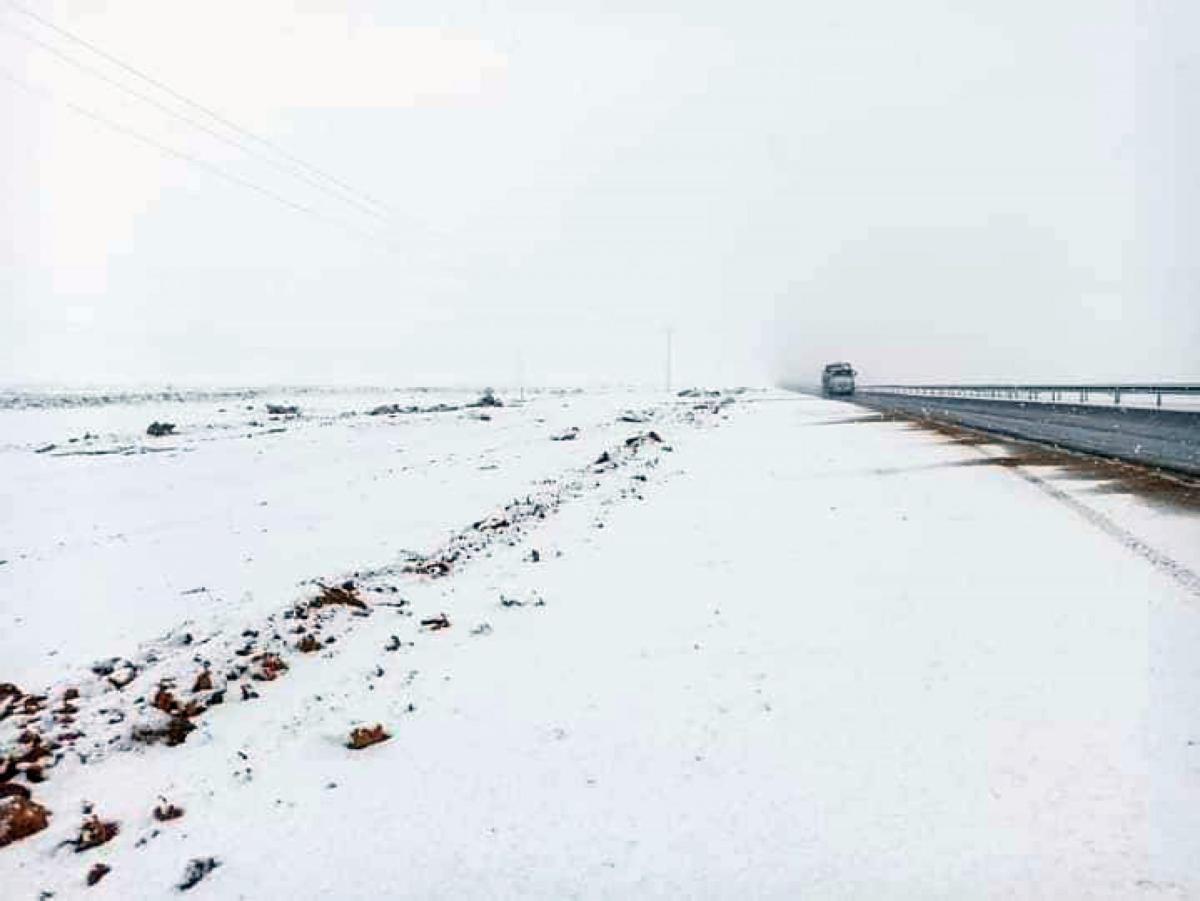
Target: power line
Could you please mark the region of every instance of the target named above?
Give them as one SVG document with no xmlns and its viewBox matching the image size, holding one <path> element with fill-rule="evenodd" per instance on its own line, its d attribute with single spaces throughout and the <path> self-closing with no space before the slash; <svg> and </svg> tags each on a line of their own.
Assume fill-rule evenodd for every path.
<svg viewBox="0 0 1200 901">
<path fill-rule="evenodd" d="M 48 28 L 106 60 L 112 64 L 152 85 L 183 103 L 219 122 L 226 127 L 267 148 L 279 156 L 340 188 L 344 191 L 369 203 L 385 213 L 390 212 L 386 205 L 334 176 L 296 157 L 273 142 L 260 136 L 230 120 L 214 110 L 191 99 L 163 82 L 33 11 L 10 0 L 7 5 L 14 10 L 33 19 Z"/>
<path fill-rule="evenodd" d="M 353 196 L 332 188 L 318 179 L 284 165 L 241 141 L 235 139 L 193 118 L 187 116 L 148 95 L 129 86 L 84 63 L 80 62 L 52 45 L 31 34 L 0 22 L 0 29 L 27 40 L 72 66 L 119 89 L 185 123 L 245 152 L 253 155 L 279 170 L 302 180 L 332 197 L 350 204 L 371 216 L 388 221 L 386 216 L 370 205 L 361 202 Z"/>
<path fill-rule="evenodd" d="M 212 163 L 173 148 L 120 123 L 114 121 L 99 113 L 37 87 L 5 70 L 0 69 L 0 77 L 40 99 L 60 103 L 77 114 L 103 125 L 111 130 L 151 147 L 168 156 L 189 163 L 221 179 L 266 197 L 296 212 L 308 215 L 348 231 L 399 255 L 401 249 L 382 236 L 368 232 L 314 208 L 295 202 L 268 188 L 228 172 Z"/>
</svg>

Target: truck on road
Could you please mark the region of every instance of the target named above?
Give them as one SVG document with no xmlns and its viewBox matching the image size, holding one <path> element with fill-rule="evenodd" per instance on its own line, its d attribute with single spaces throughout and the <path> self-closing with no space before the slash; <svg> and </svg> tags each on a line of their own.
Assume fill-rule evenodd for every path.
<svg viewBox="0 0 1200 901">
<path fill-rule="evenodd" d="M 822 392 L 827 396 L 852 396 L 855 391 L 855 377 L 856 373 L 849 362 L 835 362 L 825 366 L 822 375 Z"/>
</svg>

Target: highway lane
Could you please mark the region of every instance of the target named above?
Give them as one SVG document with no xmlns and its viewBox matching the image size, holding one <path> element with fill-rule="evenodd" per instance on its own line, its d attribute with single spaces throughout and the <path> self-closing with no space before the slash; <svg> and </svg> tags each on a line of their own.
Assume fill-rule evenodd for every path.
<svg viewBox="0 0 1200 901">
<path fill-rule="evenodd" d="M 937 419 L 997 434 L 1093 454 L 1136 462 L 1192 475 L 1200 475 L 1200 413 L 1129 408 L 1104 408 L 1071 404 L 1053 404 L 959 398 L 911 396 L 861 391 L 853 397 L 854 402 L 874 410 Z"/>
</svg>

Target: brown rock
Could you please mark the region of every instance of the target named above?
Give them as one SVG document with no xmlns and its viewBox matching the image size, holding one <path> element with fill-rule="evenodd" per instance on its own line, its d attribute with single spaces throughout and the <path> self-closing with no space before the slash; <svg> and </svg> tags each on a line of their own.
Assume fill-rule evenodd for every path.
<svg viewBox="0 0 1200 901">
<path fill-rule="evenodd" d="M 339 586 L 328 586 L 320 585 L 322 592 L 317 598 L 310 602 L 310 606 L 317 607 L 336 605 L 348 606 L 357 609 L 367 610 L 367 604 L 359 598 L 357 588 L 353 582 L 348 581 Z"/>
<path fill-rule="evenodd" d="M 111 821 L 102 821 L 98 816 L 94 814 L 84 820 L 81 826 L 79 835 L 73 842 L 76 853 L 107 843 L 119 833 L 119 824 Z"/>
<path fill-rule="evenodd" d="M 11 796 L 0 801 L 0 848 L 40 831 L 48 825 L 49 813 L 44 807 L 27 797 Z"/>
<path fill-rule="evenodd" d="M 358 750 L 386 741 L 391 737 L 380 723 L 370 727 L 358 727 L 352 730 L 346 745 L 349 749 Z"/>
<path fill-rule="evenodd" d="M 259 671 L 252 674 L 252 678 L 258 681 L 272 681 L 288 669 L 286 664 L 277 654 L 266 652 L 251 659 L 259 664 Z"/>
<path fill-rule="evenodd" d="M 300 651 L 306 653 L 311 653 L 320 650 L 322 646 L 320 642 L 310 634 L 305 634 L 295 647 Z"/>
<path fill-rule="evenodd" d="M 172 713 L 178 708 L 178 703 L 171 692 L 166 688 L 160 686 L 152 701 L 152 706 L 166 713 Z"/>
</svg>

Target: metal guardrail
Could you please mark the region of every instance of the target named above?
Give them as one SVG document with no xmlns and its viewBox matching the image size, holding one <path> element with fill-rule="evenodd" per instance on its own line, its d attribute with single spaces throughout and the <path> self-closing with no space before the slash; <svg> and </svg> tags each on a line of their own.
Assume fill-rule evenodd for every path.
<svg viewBox="0 0 1200 901">
<path fill-rule="evenodd" d="M 858 389 L 863 392 L 912 396 L 951 397 L 1007 401 L 1062 402 L 1067 403 L 1094 404 L 1093 395 L 1099 400 L 1111 399 L 1112 405 L 1120 405 L 1124 396 L 1154 396 L 1156 407 L 1161 407 L 1163 397 L 1187 397 L 1200 399 L 1200 383 L 1155 383 L 1091 384 L 1031 384 L 919 385 L 863 385 Z"/>
</svg>

